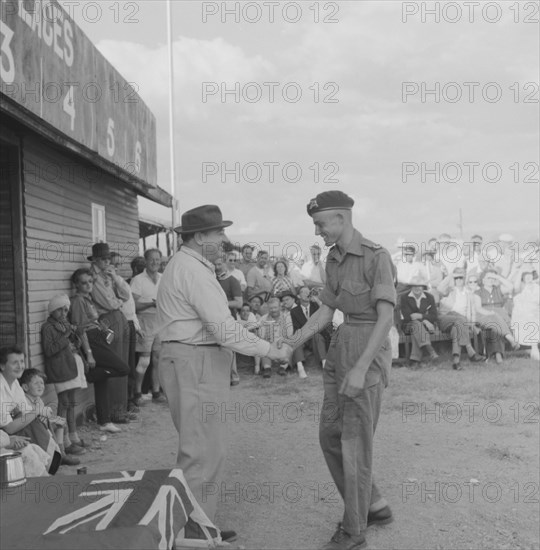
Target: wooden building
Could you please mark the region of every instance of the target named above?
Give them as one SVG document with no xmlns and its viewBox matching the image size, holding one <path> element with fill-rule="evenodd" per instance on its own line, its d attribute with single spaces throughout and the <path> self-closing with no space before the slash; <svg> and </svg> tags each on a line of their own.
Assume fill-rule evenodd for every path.
<svg viewBox="0 0 540 550">
<path fill-rule="evenodd" d="M 47 315 L 47 302 L 57 293 L 72 293 L 69 277 L 75 269 L 89 265 L 87 258 L 95 241 L 108 242 L 112 250 L 120 252 L 127 262 L 138 254 L 139 232 L 138 194 L 170 208 L 172 197 L 157 186 L 155 118 L 133 89 L 96 49 L 55 0 L 49 2 L 2 0 L 0 16 L 0 35 L 3 56 L 0 66 L 0 250 L 0 345 L 18 343 L 26 349 L 29 366 L 40 368 L 43 362 L 40 340 L 40 328 Z"/>
</svg>

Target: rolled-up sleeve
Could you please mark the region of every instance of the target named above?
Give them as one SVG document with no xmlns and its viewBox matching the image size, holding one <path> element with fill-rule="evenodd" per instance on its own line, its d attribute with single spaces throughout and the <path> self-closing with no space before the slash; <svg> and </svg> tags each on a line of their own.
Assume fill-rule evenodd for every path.
<svg viewBox="0 0 540 550">
<path fill-rule="evenodd" d="M 389 254 L 386 250 L 382 249 L 375 254 L 374 280 L 370 296 L 371 305 L 375 308 L 377 301 L 381 300 L 386 301 L 396 306 L 396 293 L 394 283 L 395 266 L 394 267 Z"/>
</svg>

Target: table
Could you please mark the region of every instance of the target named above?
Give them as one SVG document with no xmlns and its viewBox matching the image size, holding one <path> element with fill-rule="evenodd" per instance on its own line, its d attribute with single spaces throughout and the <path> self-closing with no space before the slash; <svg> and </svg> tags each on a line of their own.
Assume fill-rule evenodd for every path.
<svg viewBox="0 0 540 550">
<path fill-rule="evenodd" d="M 120 549 L 146 550 L 151 549 L 165 550 L 188 543 L 189 535 L 184 539 L 184 534 L 198 532 L 199 536 L 210 541 L 219 537 L 219 531 L 206 516 L 194 498 L 180 469 L 167 470 L 127 471 L 101 474 L 28 478 L 27 483 L 19 487 L 0 490 L 0 546 L 2 550 L 19 549 L 61 550 Z"/>
</svg>

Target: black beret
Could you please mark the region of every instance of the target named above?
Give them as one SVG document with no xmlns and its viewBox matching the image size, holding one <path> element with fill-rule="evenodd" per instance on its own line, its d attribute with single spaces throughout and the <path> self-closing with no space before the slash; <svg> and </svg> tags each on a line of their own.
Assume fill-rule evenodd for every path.
<svg viewBox="0 0 540 550">
<path fill-rule="evenodd" d="M 334 190 L 332 191 L 326 191 L 319 194 L 313 199 L 312 198 L 307 207 L 307 213 L 311 216 L 315 213 L 322 211 L 338 209 L 344 209 L 351 210 L 354 204 L 354 200 L 342 191 Z"/>
</svg>

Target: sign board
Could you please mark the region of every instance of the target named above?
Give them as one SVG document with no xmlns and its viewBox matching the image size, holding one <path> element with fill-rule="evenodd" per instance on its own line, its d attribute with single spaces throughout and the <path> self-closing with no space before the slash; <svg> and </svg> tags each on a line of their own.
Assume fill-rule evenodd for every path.
<svg viewBox="0 0 540 550">
<path fill-rule="evenodd" d="M 0 92 L 41 118 L 59 131 L 123 169 L 152 185 L 157 185 L 156 140 L 156 125 L 154 116 L 132 87 L 92 44 L 56 0 L 0 0 Z"/>
</svg>

